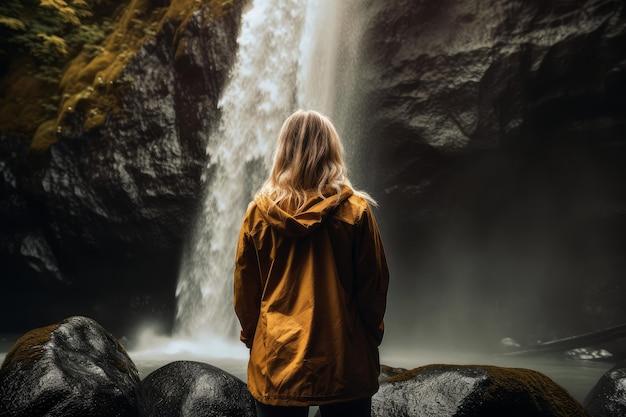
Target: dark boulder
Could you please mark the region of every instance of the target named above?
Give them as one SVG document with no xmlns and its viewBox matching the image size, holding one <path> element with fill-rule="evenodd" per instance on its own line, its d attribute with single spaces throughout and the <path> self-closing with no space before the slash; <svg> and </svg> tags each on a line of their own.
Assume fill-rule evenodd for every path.
<svg viewBox="0 0 626 417">
<path fill-rule="evenodd" d="M 253 400 L 244 382 L 232 375 L 218 368 L 208 364 L 190 361 L 177 361 L 158 369 L 147 376 L 141 383 L 138 395 L 141 415 L 153 417 L 255 417 L 256 413 Z"/>
<path fill-rule="evenodd" d="M 4 417 L 35 417 L 44 416 L 85 417 L 137 416 L 135 392 L 140 382 L 137 370 L 120 343 L 94 320 L 84 317 L 71 317 L 56 324 L 30 331 L 19 339 L 8 353 L 0 369 L 0 415 Z"/>
<path fill-rule="evenodd" d="M 396 375 L 384 382 L 372 400 L 372 416 L 377 417 L 412 417 L 468 417 L 491 416 L 529 417 L 589 417 L 584 408 L 568 392 L 546 376 L 538 372 L 526 369 L 507 368 L 487 366 L 429 365 Z"/>
<path fill-rule="evenodd" d="M 617 364 L 603 375 L 590 392 L 584 401 L 584 405 L 587 411 L 594 417 L 618 417 L 626 415 L 626 360 Z"/>
</svg>

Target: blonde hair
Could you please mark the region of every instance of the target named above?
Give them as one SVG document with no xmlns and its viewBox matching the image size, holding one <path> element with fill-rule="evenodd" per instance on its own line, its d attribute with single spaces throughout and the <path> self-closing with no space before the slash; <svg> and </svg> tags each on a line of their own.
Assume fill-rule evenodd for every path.
<svg viewBox="0 0 626 417">
<path fill-rule="evenodd" d="M 374 205 L 375 201 L 364 192 L 358 192 L 354 190 L 347 176 L 347 170 L 343 157 L 343 147 L 336 129 L 328 118 L 318 112 L 310 110 L 298 110 L 286 119 L 279 134 L 277 148 L 274 155 L 273 167 L 269 176 L 257 195 L 267 198 L 282 208 L 287 208 L 297 213 L 302 210 L 312 191 L 324 199 L 330 187 L 338 196 L 343 187 L 348 187 Z"/>
</svg>

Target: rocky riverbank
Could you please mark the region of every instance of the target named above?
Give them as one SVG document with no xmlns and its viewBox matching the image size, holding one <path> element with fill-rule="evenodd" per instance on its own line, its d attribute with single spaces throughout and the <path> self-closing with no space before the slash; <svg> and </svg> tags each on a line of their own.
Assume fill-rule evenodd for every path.
<svg viewBox="0 0 626 417">
<path fill-rule="evenodd" d="M 141 379 L 133 362 L 120 342 L 98 323 L 90 318 L 76 316 L 48 326 L 32 330 L 21 337 L 9 351 L 0 369 L 0 415 L 8 417 L 36 417 L 50 415 L 77 416 L 199 416 L 214 415 L 238 417 L 255 415 L 253 402 L 242 380 L 213 365 L 195 361 L 175 361 L 160 367 Z M 379 391 L 373 396 L 372 411 L 374 417 L 395 417 L 400 416 L 439 417 L 500 415 L 532 417 L 617 417 L 626 412 L 624 392 L 619 388 L 626 380 L 626 364 L 620 363 L 604 375 L 589 394 L 583 406 L 564 389 L 548 377 L 534 370 L 482 365 L 433 364 L 409 370 L 382 366 Z"/>
</svg>

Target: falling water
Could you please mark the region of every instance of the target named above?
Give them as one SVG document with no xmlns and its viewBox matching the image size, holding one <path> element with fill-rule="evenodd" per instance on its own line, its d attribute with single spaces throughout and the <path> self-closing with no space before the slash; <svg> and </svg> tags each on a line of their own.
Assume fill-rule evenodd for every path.
<svg viewBox="0 0 626 417">
<path fill-rule="evenodd" d="M 337 13 L 338 2 L 330 0 L 256 0 L 243 16 L 237 59 L 228 84 L 219 103 L 222 115 L 219 127 L 210 138 L 206 149 L 209 161 L 203 178 L 206 192 L 201 214 L 197 220 L 196 232 L 182 266 L 177 289 L 178 302 L 176 332 L 180 337 L 195 337 L 208 334 L 229 339 L 235 337 L 238 327 L 232 306 L 232 277 L 236 244 L 240 225 L 248 202 L 267 174 L 276 138 L 284 118 L 297 108 L 313 108 L 332 116 L 335 97 L 334 81 L 338 24 Z"/>
</svg>

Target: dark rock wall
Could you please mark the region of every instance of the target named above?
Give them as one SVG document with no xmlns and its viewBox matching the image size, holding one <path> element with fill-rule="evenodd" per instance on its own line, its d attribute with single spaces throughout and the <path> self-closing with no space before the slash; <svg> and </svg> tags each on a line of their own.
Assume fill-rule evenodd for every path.
<svg viewBox="0 0 626 417">
<path fill-rule="evenodd" d="M 380 216 L 393 274 L 389 335 L 414 337 L 427 345 L 432 338 L 449 341 L 474 339 L 479 343 L 494 343 L 505 334 L 527 342 L 595 330 L 622 322 L 626 315 L 621 301 L 626 293 L 623 282 L 626 216 L 625 170 L 626 144 L 626 10 L 622 1 L 464 1 L 370 2 L 377 9 L 366 40 L 363 85 L 371 86 L 365 94 L 367 121 L 362 140 L 368 145 L 367 165 L 379 167 L 364 174 L 381 204 Z M 406 332 L 405 322 L 414 332 Z"/>
<path fill-rule="evenodd" d="M 193 14 L 182 29 L 167 21 L 153 39 L 146 41 L 126 66 L 118 80 L 118 110 L 108 115 L 103 125 L 89 131 L 83 128 L 85 115 L 79 107 L 67 116 L 58 141 L 45 155 L 34 157 L 8 135 L 1 139 L 4 180 L 0 186 L 4 227 L 0 241 L 3 291 L 0 296 L 0 314 L 11 319 L 3 320 L 1 331 L 16 331 L 75 314 L 89 315 L 116 331 L 130 331 L 144 317 L 160 322 L 167 328 L 173 320 L 175 305 L 174 294 L 180 257 L 202 195 L 201 175 L 206 161 L 205 148 L 208 135 L 219 116 L 217 101 L 236 51 L 236 42 L 242 1 L 225 15 L 211 20 L 202 8 Z"/>
</svg>

